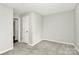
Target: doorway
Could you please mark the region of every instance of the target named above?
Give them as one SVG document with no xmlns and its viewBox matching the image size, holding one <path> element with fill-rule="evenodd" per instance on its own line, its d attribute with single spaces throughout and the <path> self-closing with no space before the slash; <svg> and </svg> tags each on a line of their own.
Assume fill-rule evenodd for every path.
<svg viewBox="0 0 79 59">
<path fill-rule="evenodd" d="M 18 41 L 19 38 L 18 37 L 18 18 L 13 18 L 13 43 L 19 42 Z"/>
</svg>

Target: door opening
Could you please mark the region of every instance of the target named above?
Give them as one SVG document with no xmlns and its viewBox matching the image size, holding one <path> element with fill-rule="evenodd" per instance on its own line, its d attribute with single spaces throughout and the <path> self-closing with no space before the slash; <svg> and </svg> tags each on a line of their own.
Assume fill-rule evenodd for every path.
<svg viewBox="0 0 79 59">
<path fill-rule="evenodd" d="M 17 18 L 13 18 L 13 43 L 19 42 L 18 41 L 18 19 Z"/>
</svg>

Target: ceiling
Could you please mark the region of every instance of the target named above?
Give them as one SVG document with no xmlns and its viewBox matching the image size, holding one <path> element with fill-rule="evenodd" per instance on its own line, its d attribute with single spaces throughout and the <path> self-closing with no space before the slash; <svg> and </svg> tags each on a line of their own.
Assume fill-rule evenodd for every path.
<svg viewBox="0 0 79 59">
<path fill-rule="evenodd" d="M 65 11 L 69 11 L 74 9 L 76 4 L 74 3 L 4 3 L 2 4 L 8 7 L 10 7 L 14 9 L 14 14 L 19 16 L 20 15 L 30 12 L 36 12 L 40 14 L 41 15 L 46 16 L 44 15 L 49 15 L 55 13 L 64 12 Z"/>
</svg>

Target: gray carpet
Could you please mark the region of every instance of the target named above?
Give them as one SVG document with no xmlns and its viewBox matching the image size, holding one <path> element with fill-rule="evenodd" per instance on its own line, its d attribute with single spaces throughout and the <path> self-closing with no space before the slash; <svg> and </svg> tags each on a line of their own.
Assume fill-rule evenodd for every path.
<svg viewBox="0 0 79 59">
<path fill-rule="evenodd" d="M 14 49 L 3 54 L 4 55 L 78 55 L 79 53 L 75 50 L 74 46 L 70 45 L 62 44 L 54 42 L 46 41 L 44 40 L 40 42 L 34 46 L 33 47 L 28 45 L 29 44 L 23 43 L 18 43 L 14 44 Z"/>
</svg>

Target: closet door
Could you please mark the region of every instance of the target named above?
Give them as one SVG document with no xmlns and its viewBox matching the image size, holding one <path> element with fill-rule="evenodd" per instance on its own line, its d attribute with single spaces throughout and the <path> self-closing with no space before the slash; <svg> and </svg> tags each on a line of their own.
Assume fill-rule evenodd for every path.
<svg viewBox="0 0 79 59">
<path fill-rule="evenodd" d="M 22 41 L 26 43 L 29 43 L 29 26 L 30 28 L 29 23 L 29 16 L 25 16 L 24 18 L 23 16 L 22 22 L 22 26 L 23 27 L 22 30 L 23 28 L 22 32 L 23 30 L 22 34 L 23 32 L 22 37 L 23 37 Z"/>
</svg>

